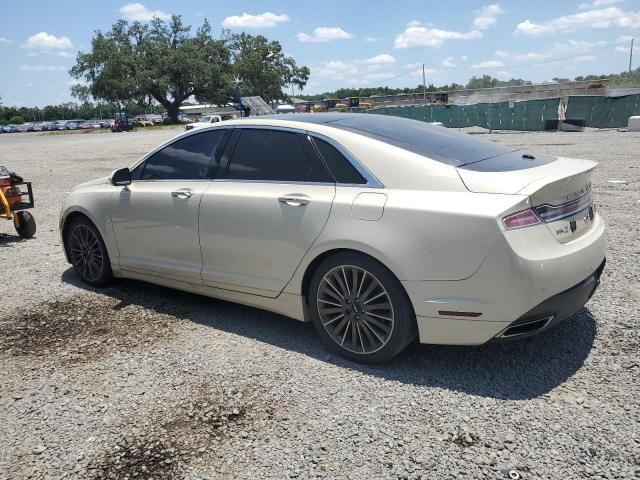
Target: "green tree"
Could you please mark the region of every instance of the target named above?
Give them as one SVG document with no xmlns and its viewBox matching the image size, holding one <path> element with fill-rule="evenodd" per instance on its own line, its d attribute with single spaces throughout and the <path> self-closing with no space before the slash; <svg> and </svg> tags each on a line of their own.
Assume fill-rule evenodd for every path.
<svg viewBox="0 0 640 480">
<path fill-rule="evenodd" d="M 90 52 L 78 54 L 76 64 L 70 71 L 72 77 L 85 81 L 73 87 L 72 94 L 83 102 L 101 100 L 121 106 L 128 102 L 135 102 L 140 106 L 150 106 L 150 98 L 164 107 L 170 119 L 177 123 L 180 106 L 191 97 L 202 103 L 225 103 L 234 97 L 233 78 L 236 74 L 243 78 L 242 92 L 246 95 L 261 95 L 268 101 L 284 97 L 283 86 L 293 84 L 301 88 L 305 85 L 310 73 L 308 67 L 298 67 L 293 59 L 284 55 L 280 43 L 268 40 L 264 37 L 224 32 L 220 39 L 213 38 L 210 25 L 207 20 L 192 36 L 190 26 L 184 26 L 180 16 L 173 15 L 167 22 L 155 17 L 150 23 L 117 21 L 107 33 L 97 31 L 92 41 Z"/>
<path fill-rule="evenodd" d="M 14 124 L 21 124 L 25 122 L 24 117 L 19 115 L 14 115 L 16 116 L 12 116 L 9 120 L 9 123 Z"/>
<path fill-rule="evenodd" d="M 310 70 L 306 66 L 298 67 L 294 59 L 283 54 L 281 44 L 276 41 L 270 41 L 262 35 L 253 36 L 245 33 L 231 35 L 225 32 L 230 50 L 233 65 L 232 70 L 234 75 L 242 78 L 242 94 L 246 96 L 260 96 L 267 102 L 285 98 L 284 88 L 293 85 L 300 90 L 305 86 L 310 74 Z"/>
<path fill-rule="evenodd" d="M 110 31 L 105 33 L 98 31 L 92 41 L 91 51 L 87 53 L 79 52 L 76 65 L 69 72 L 75 78 L 84 80 L 87 85 L 76 85 L 71 93 L 85 101 L 89 95 L 95 99 L 115 103 L 120 106 L 129 101 L 144 102 L 149 96 L 163 106 L 172 120 L 177 122 L 180 105 L 188 98 L 194 95 L 197 101 L 222 103 L 229 95 L 229 53 L 224 40 L 212 38 L 210 25 L 206 20 L 193 36 L 189 35 L 191 27 L 184 25 L 180 16 L 174 16 L 166 22 L 155 17 L 148 25 L 136 22 L 130 25 L 124 19 L 115 23 Z"/>
</svg>

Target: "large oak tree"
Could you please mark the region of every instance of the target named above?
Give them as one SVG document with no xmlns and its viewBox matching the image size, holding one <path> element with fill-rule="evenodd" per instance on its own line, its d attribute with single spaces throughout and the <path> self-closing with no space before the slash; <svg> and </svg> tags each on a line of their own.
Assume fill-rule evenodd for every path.
<svg viewBox="0 0 640 480">
<path fill-rule="evenodd" d="M 155 17 L 150 23 L 117 21 L 107 33 L 97 31 L 92 41 L 90 53 L 79 52 L 76 64 L 69 73 L 85 83 L 74 86 L 72 93 L 83 100 L 89 97 L 119 104 L 132 101 L 144 102 L 151 98 L 163 106 L 171 120 L 177 121 L 180 105 L 192 95 L 198 102 L 223 104 L 234 98 L 233 77 L 240 76 L 243 80 L 242 89 L 243 95 L 261 95 L 268 101 L 284 98 L 283 87 L 293 84 L 301 88 L 305 85 L 309 75 L 308 67 L 298 67 L 293 58 L 285 56 L 279 43 L 260 36 L 224 32 L 220 38 L 214 38 L 207 20 L 192 36 L 190 27 L 183 24 L 180 16 L 173 15 L 167 22 Z"/>
</svg>

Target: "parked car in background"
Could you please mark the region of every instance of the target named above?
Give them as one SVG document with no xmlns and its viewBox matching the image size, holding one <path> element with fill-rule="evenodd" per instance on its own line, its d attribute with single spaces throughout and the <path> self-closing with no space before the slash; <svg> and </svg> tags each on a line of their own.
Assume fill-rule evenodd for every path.
<svg viewBox="0 0 640 480">
<path fill-rule="evenodd" d="M 578 310 L 592 297 L 605 264 L 605 223 L 593 206 L 591 178 L 596 162 L 534 154 L 422 122 L 383 115 L 320 113 L 252 117 L 188 131 L 156 148 L 132 166 L 76 187 L 65 199 L 59 220 L 65 253 L 79 277 L 92 286 L 105 286 L 115 277 L 127 277 L 259 307 L 314 324 L 323 342 L 331 349 L 359 362 L 380 362 L 394 357 L 418 336 L 421 343 L 478 345 L 494 340 L 522 338 L 545 330 Z"/>
<path fill-rule="evenodd" d="M 210 126 L 213 124 L 218 123 L 222 121 L 222 117 L 219 115 L 204 115 L 197 122 L 191 123 L 185 126 L 185 130 L 189 131 L 190 130 L 203 127 Z"/>
</svg>

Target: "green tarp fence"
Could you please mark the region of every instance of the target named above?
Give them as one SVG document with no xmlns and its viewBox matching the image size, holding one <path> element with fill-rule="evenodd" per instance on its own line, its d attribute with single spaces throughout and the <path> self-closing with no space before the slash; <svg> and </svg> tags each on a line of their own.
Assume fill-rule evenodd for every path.
<svg viewBox="0 0 640 480">
<path fill-rule="evenodd" d="M 493 130 L 514 130 L 531 131 L 554 130 L 558 128 L 558 110 L 559 98 L 510 102 L 482 103 L 470 105 L 440 105 L 384 107 L 369 111 L 372 113 L 398 116 L 428 122 L 441 122 L 445 127 L 458 128 L 477 126 Z M 640 95 L 630 95 L 619 97 L 589 96 L 567 96 L 566 122 L 576 125 L 599 128 L 615 128 L 626 127 L 629 116 L 640 115 Z"/>
</svg>

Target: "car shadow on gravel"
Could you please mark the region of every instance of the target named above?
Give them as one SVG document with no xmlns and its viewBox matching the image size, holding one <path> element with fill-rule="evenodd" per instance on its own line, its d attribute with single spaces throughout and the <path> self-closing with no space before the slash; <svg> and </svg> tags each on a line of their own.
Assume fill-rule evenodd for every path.
<svg viewBox="0 0 640 480">
<path fill-rule="evenodd" d="M 414 344 L 393 360 L 381 365 L 361 365 L 328 352 L 321 344 L 312 325 L 253 308 L 131 280 L 121 280 L 114 286 L 99 292 L 120 301 L 120 308 L 133 304 L 181 319 L 249 338 L 373 376 L 409 384 L 447 389 L 490 398 L 516 400 L 533 398 L 546 394 L 564 382 L 580 369 L 593 347 L 596 334 L 596 321 L 587 307 L 539 335 L 518 341 L 490 343 L 476 347 L 429 345 Z M 70 268 L 62 275 L 62 280 L 83 289 L 97 291 L 79 281 Z"/>
</svg>

